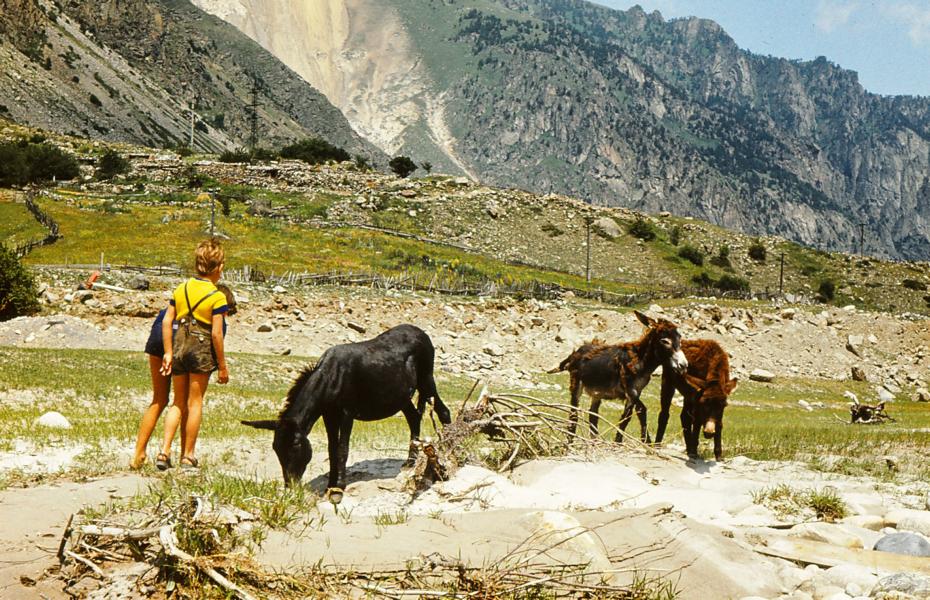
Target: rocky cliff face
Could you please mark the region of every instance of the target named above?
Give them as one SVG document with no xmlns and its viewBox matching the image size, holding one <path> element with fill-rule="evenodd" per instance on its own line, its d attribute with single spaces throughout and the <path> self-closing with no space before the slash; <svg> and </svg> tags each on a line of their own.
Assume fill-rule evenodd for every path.
<svg viewBox="0 0 930 600">
<path fill-rule="evenodd" d="M 53 4 L 35 0 L 0 0 L 5 4 L 0 15 L 0 28 L 16 34 L 0 42 L 0 82 L 0 112 L 16 121 L 85 136 L 142 143 L 158 147 L 187 143 L 190 135 L 190 105 L 194 107 L 194 146 L 201 149 L 215 151 L 244 145 L 249 138 L 253 82 L 258 92 L 260 144 L 272 145 L 314 134 L 380 162 L 384 155 L 353 131 L 343 116 L 315 89 L 236 29 L 180 0 L 104 0 L 92 3 L 66 0 Z"/>
<path fill-rule="evenodd" d="M 294 19 L 280 30 L 270 13 L 299 14 L 305 4 L 291 0 L 195 0 L 205 8 L 232 21 L 293 66 L 295 59 L 280 49 L 304 26 L 316 45 L 313 51 L 301 52 L 299 70 L 345 112 L 354 125 L 389 152 L 404 150 L 419 158 L 472 173 L 489 183 L 573 194 L 593 202 L 697 216 L 751 233 L 776 233 L 814 246 L 858 251 L 860 224 L 865 224 L 864 247 L 869 254 L 924 259 L 930 256 L 930 142 L 930 100 L 881 97 L 863 91 L 854 74 L 824 60 L 801 62 L 753 55 L 739 49 L 715 22 L 697 19 L 669 21 L 641 10 L 615 11 L 577 0 L 386 0 L 329 0 L 316 18 Z M 392 44 L 385 45 L 369 32 L 379 23 L 390 23 Z"/>
</svg>

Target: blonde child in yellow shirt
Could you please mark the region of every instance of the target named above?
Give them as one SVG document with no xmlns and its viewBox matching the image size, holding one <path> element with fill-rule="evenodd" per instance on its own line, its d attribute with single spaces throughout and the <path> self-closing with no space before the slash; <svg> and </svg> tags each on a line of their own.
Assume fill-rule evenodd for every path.
<svg viewBox="0 0 930 600">
<path fill-rule="evenodd" d="M 194 453 L 202 417 L 202 407 L 210 376 L 214 370 L 218 371 L 218 383 L 227 384 L 229 376 L 224 349 L 223 327 L 224 315 L 229 309 L 224 295 L 217 290 L 216 283 L 221 277 L 225 259 L 224 249 L 216 239 L 200 242 L 195 252 L 196 276 L 189 279 L 175 289 L 163 322 L 163 337 L 165 352 L 162 363 L 161 374 L 171 374 L 174 388 L 174 400 L 165 417 L 165 435 L 162 451 L 157 457 L 155 466 L 162 470 L 170 466 L 171 441 L 179 424 L 181 428 L 181 449 L 180 468 L 195 469 L 200 465 Z"/>
</svg>

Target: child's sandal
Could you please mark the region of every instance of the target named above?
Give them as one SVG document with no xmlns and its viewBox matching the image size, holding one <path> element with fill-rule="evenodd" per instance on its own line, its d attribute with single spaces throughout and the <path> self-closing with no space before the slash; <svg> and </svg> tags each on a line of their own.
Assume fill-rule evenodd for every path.
<svg viewBox="0 0 930 600">
<path fill-rule="evenodd" d="M 167 454 L 163 453 L 159 453 L 156 457 L 155 465 L 157 469 L 163 471 L 168 469 L 172 467 L 171 460 Z"/>
<path fill-rule="evenodd" d="M 188 456 L 183 456 L 180 460 L 180 468 L 186 470 L 195 470 L 199 468 L 199 462 L 196 458 Z"/>
</svg>

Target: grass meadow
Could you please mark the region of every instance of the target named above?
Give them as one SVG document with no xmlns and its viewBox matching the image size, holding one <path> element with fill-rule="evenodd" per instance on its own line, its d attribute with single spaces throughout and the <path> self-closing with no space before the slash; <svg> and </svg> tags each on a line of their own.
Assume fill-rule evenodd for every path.
<svg viewBox="0 0 930 600">
<path fill-rule="evenodd" d="M 725 458 L 743 455 L 754 459 L 798 460 L 825 471 L 892 479 L 930 476 L 930 465 L 904 457 L 925 455 L 930 447 L 930 408 L 926 404 L 903 401 L 893 403 L 888 410 L 897 421 L 881 425 L 850 425 L 843 390 L 851 390 L 866 400 L 871 395 L 867 384 L 808 379 L 787 379 L 774 384 L 740 383 L 726 412 L 723 438 Z M 0 450 L 10 451 L 19 439 L 40 448 L 80 443 L 90 448 L 82 466 L 97 473 L 123 469 L 123 455 L 131 449 L 141 413 L 150 398 L 147 362 L 143 353 L 93 350 L 25 349 L 2 347 L 0 357 Z M 202 437 L 205 442 L 221 440 L 233 447 L 238 443 L 267 440 L 267 433 L 240 426 L 240 418 L 269 418 L 276 414 L 291 383 L 308 359 L 236 353 L 229 358 L 233 378 L 228 386 L 213 385 L 208 393 Z M 405 450 L 409 434 L 402 415 L 382 421 L 356 424 L 352 440 L 353 448 Z M 474 381 L 440 372 L 436 373 L 441 394 L 452 410 L 457 411 Z M 59 410 L 72 422 L 72 429 L 52 433 L 32 426 L 36 418 L 48 410 Z M 567 402 L 567 375 L 540 374 L 539 381 L 561 384 L 563 390 L 534 391 L 529 394 L 550 401 Z M 654 381 L 645 391 L 650 431 L 654 433 L 658 407 L 658 384 Z M 680 447 L 679 409 L 673 406 L 666 442 Z M 621 407 L 617 402 L 605 402 L 601 416 L 616 423 Z M 325 434 L 320 426 L 310 436 L 315 447 L 324 448 Z M 801 399 L 826 405 L 809 413 L 797 405 Z M 888 471 L 885 456 L 897 456 L 898 471 Z M 713 455 L 709 442 L 701 440 L 701 452 L 706 459 Z M 424 423 L 424 435 L 432 435 L 432 426 Z M 527 391 L 492 388 L 491 392 Z M 606 427 L 601 430 L 604 438 L 611 435 Z M 628 431 L 635 432 L 635 419 Z"/>
</svg>

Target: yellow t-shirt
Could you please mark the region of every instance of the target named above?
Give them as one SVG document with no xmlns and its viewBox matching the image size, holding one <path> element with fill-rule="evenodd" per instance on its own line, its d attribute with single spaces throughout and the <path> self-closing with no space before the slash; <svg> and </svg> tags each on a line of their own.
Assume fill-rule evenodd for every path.
<svg viewBox="0 0 930 600">
<path fill-rule="evenodd" d="M 213 283 L 205 279 L 194 277 L 177 287 L 170 301 L 171 306 L 175 306 L 176 312 L 175 319 L 180 319 L 188 315 L 191 308 L 196 307 L 194 311 L 194 318 L 204 324 L 211 325 L 213 315 L 225 313 L 228 309 L 225 295 L 217 289 Z M 198 306 L 197 304 L 202 298 L 206 298 Z M 187 295 L 185 298 L 185 286 Z M 212 295 L 207 295 L 215 291 Z"/>
</svg>

